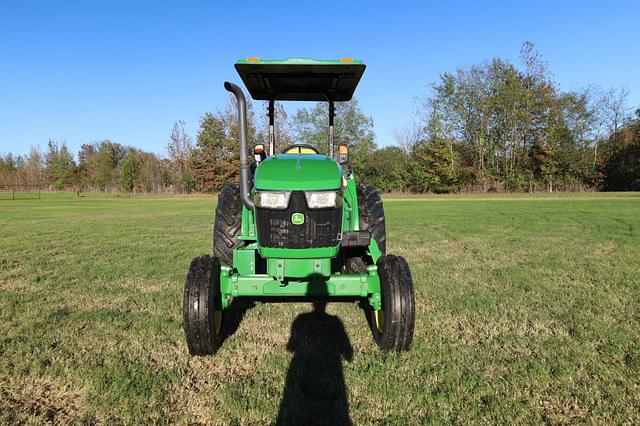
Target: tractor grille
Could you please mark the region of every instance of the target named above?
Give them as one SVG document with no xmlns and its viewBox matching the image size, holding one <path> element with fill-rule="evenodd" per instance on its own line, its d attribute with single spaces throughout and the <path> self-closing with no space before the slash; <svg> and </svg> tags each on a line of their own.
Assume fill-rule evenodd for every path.
<svg viewBox="0 0 640 426">
<path fill-rule="evenodd" d="M 289 201 L 289 207 L 285 210 L 280 210 L 260 208 L 256 208 L 256 219 L 259 244 L 264 247 L 291 248 L 309 248 L 334 246 L 338 244 L 342 221 L 342 208 L 314 209 L 309 209 L 306 204 L 305 196 L 303 191 L 293 191 Z M 293 213 L 303 213 L 305 217 L 304 224 L 300 225 L 293 225 L 291 219 Z"/>
</svg>

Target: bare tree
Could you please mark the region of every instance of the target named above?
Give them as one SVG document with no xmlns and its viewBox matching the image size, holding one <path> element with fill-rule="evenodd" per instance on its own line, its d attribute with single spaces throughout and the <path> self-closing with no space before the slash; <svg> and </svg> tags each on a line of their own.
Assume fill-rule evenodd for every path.
<svg viewBox="0 0 640 426">
<path fill-rule="evenodd" d="M 188 191 L 190 188 L 190 172 L 188 164 L 188 160 L 193 146 L 192 139 L 186 131 L 184 121 L 180 120 L 174 123 L 167 146 L 167 151 L 169 155 L 170 161 L 169 169 L 172 183 L 177 190 L 182 191 Z"/>
<path fill-rule="evenodd" d="M 419 141 L 421 137 L 422 132 L 419 128 L 419 126 L 414 122 L 400 127 L 393 128 L 392 133 L 392 137 L 395 142 L 404 152 L 408 154 L 412 151 L 414 147 Z"/>
<path fill-rule="evenodd" d="M 274 122 L 275 144 L 275 152 L 279 152 L 294 142 L 294 138 L 292 134 L 292 127 L 287 113 L 282 103 L 280 102 L 275 102 L 274 107 Z M 267 146 L 269 142 L 268 138 L 269 130 L 268 107 L 268 102 L 264 102 L 264 114 L 260 114 L 260 118 L 257 122 L 256 131 L 256 143 L 261 143 Z"/>
<path fill-rule="evenodd" d="M 583 89 L 583 91 L 587 99 L 587 106 L 590 116 L 589 124 L 586 137 L 592 142 L 593 158 L 592 164 L 595 166 L 598 162 L 599 146 L 602 140 L 607 136 L 608 128 L 608 120 L 606 112 L 607 108 L 607 96 L 600 87 L 593 85 Z"/>
<path fill-rule="evenodd" d="M 604 101 L 605 115 L 609 125 L 609 129 L 611 133 L 616 134 L 620 128 L 630 117 L 628 103 L 629 90 L 623 86 L 618 88 L 610 89 L 605 95 Z"/>
<path fill-rule="evenodd" d="M 185 121 L 180 120 L 175 122 L 172 129 L 169 142 L 167 145 L 167 149 L 170 159 L 173 161 L 183 162 L 187 159 L 192 148 L 192 139 L 185 130 Z"/>
<path fill-rule="evenodd" d="M 32 146 L 29 153 L 24 159 L 25 179 L 27 185 L 41 185 L 44 181 L 44 157 L 38 146 Z"/>
<path fill-rule="evenodd" d="M 545 81 L 549 80 L 551 76 L 548 67 L 548 63 L 543 60 L 542 56 L 535 46 L 532 41 L 526 41 L 521 45 L 520 58 L 525 70 L 525 73 L 527 77 L 542 81 Z"/>
</svg>

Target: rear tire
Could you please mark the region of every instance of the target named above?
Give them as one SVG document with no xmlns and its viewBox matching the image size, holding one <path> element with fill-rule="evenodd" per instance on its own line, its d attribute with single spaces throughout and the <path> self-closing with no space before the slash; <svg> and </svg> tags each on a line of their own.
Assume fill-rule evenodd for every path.
<svg viewBox="0 0 640 426">
<path fill-rule="evenodd" d="M 379 192 L 374 186 L 359 184 L 357 187 L 357 194 L 359 213 L 359 226 L 361 231 L 369 231 L 376 242 L 383 256 L 386 254 L 386 231 L 383 203 Z"/>
<path fill-rule="evenodd" d="M 384 256 L 386 252 L 386 231 L 384 211 L 382 200 L 379 192 L 374 186 L 360 184 L 356 186 L 357 194 L 359 217 L 359 229 L 362 231 L 369 231 L 372 237 L 376 242 L 381 253 Z M 346 273 L 365 273 L 367 269 L 367 260 L 363 250 L 359 250 L 348 254 L 344 262 Z"/>
<path fill-rule="evenodd" d="M 222 312 L 220 296 L 220 263 L 217 258 L 206 255 L 192 259 L 185 283 L 183 303 L 183 325 L 190 355 L 207 355 L 215 353 L 221 345 L 223 340 L 222 325 Z"/>
<path fill-rule="evenodd" d="M 219 193 L 215 216 L 213 238 L 213 249 L 214 255 L 218 257 L 221 263 L 230 266 L 233 264 L 233 251 L 238 248 L 244 245 L 244 241 L 235 238 L 240 234 L 242 219 L 242 206 L 240 198 L 239 184 L 226 184 Z"/>
<path fill-rule="evenodd" d="M 387 255 L 379 259 L 377 265 L 381 283 L 382 297 L 382 310 L 376 311 L 369 309 L 370 317 L 369 321 L 374 339 L 380 348 L 384 351 L 405 351 L 409 349 L 412 342 L 415 323 L 415 297 L 410 269 L 405 259 L 401 256 Z"/>
</svg>

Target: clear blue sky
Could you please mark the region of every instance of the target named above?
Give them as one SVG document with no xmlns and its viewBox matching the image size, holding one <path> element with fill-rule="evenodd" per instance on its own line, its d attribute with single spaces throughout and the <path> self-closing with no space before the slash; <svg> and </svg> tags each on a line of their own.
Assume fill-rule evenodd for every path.
<svg viewBox="0 0 640 426">
<path fill-rule="evenodd" d="M 173 122 L 182 118 L 193 136 L 200 116 L 225 104 L 227 95 L 222 86 L 224 80 L 240 81 L 232 65 L 238 58 L 256 55 L 264 58 L 313 57 L 321 59 L 349 56 L 363 59 L 368 66 L 356 95 L 366 113 L 374 118 L 378 145 L 392 144 L 392 131 L 411 122 L 415 96 L 425 96 L 428 84 L 436 80 L 441 72 L 478 63 L 498 56 L 517 63 L 521 42 L 532 40 L 547 61 L 563 91 L 595 83 L 604 87 L 625 86 L 631 91 L 630 102 L 634 108 L 640 105 L 640 1 L 534 1 L 528 2 L 508 1 L 483 4 L 475 1 L 441 2 L 363 1 L 229 2 L 59 1 L 3 0 L 0 4 L 0 152 L 26 153 L 32 144 L 44 147 L 49 138 L 67 142 L 75 153 L 81 144 L 105 139 L 162 154 Z"/>
</svg>

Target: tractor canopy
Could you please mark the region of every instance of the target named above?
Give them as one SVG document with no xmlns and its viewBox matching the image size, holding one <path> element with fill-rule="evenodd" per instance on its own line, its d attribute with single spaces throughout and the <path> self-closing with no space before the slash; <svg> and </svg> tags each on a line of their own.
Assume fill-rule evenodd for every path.
<svg viewBox="0 0 640 426">
<path fill-rule="evenodd" d="M 255 171 L 254 181 L 256 190 L 329 190 L 341 188 L 342 180 L 342 170 L 335 160 L 323 155 L 315 154 L 280 154 L 266 158 Z"/>
<path fill-rule="evenodd" d="M 365 65 L 362 61 L 349 58 L 343 58 L 339 60 L 317 60 L 309 58 L 300 58 L 281 60 L 266 60 L 258 58 L 248 58 L 237 61 L 235 67 L 253 99 L 260 100 L 307 101 L 347 101 L 351 99 L 365 69 Z"/>
</svg>

